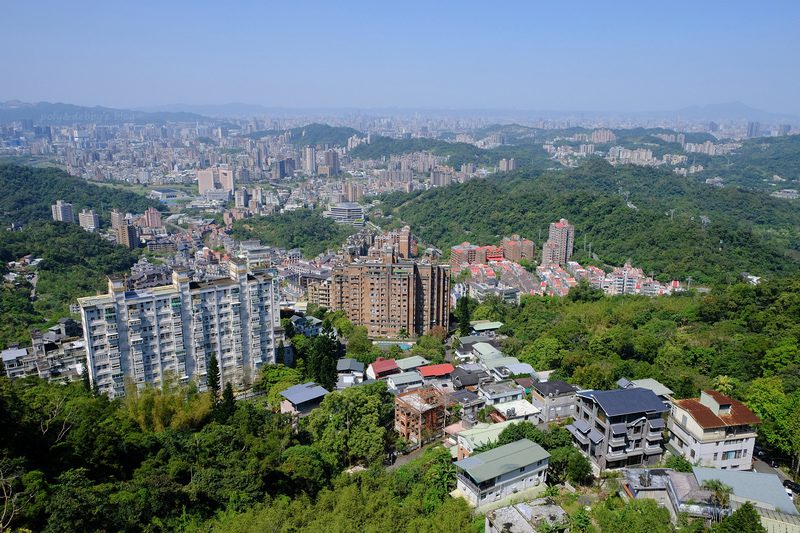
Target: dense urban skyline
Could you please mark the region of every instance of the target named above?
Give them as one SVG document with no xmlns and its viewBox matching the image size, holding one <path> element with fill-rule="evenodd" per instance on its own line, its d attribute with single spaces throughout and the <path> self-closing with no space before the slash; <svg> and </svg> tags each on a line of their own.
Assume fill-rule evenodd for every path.
<svg viewBox="0 0 800 533">
<path fill-rule="evenodd" d="M 798 58 L 780 51 L 796 50 L 800 43 L 792 25 L 800 13 L 798 5 L 785 2 L 745 8 L 719 2 L 654 5 L 612 5 L 504 4 L 502 8 L 471 2 L 449 5 L 413 3 L 389 4 L 359 2 L 346 5 L 320 3 L 227 6 L 203 2 L 165 5 L 147 2 L 121 6 L 97 3 L 78 9 L 69 4 L 15 4 L 7 7 L 0 29 L 0 43 L 7 52 L 0 100 L 53 101 L 127 108 L 181 103 L 194 104 L 243 102 L 281 107 L 397 107 L 627 111 L 669 110 L 736 100 L 772 112 L 800 114 L 792 88 L 800 81 Z"/>
</svg>

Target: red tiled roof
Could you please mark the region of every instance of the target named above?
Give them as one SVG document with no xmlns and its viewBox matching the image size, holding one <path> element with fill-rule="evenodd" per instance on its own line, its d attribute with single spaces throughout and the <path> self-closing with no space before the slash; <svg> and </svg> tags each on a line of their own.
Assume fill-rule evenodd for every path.
<svg viewBox="0 0 800 533">
<path fill-rule="evenodd" d="M 372 363 L 372 367 L 373 371 L 376 375 L 390 370 L 399 368 L 396 363 L 395 359 L 390 359 L 386 360 L 378 361 Z"/>
<path fill-rule="evenodd" d="M 741 402 L 734 400 L 715 391 L 703 391 L 711 396 L 721 405 L 731 404 L 731 413 L 718 415 L 706 406 L 701 404 L 699 398 L 676 400 L 675 404 L 688 412 L 703 429 L 709 429 L 740 425 L 755 424 L 761 423 L 761 420 L 754 414 Z"/>
<path fill-rule="evenodd" d="M 437 365 L 430 365 L 422 367 L 417 369 L 423 377 L 443 376 L 453 372 L 454 368 L 451 364 L 439 364 Z"/>
</svg>

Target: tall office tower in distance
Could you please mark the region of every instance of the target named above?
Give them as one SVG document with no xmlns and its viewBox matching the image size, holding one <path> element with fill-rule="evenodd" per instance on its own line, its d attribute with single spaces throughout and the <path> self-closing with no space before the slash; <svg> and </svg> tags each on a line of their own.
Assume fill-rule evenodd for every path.
<svg viewBox="0 0 800 533">
<path fill-rule="evenodd" d="M 125 383 L 127 377 L 139 388 L 151 384 L 160 385 L 171 378 L 183 384 L 194 380 L 202 390 L 206 388 L 207 370 L 212 354 L 218 359 L 221 384 L 231 383 L 237 390 L 252 385 L 262 365 L 274 363 L 276 354 L 276 333 L 281 336 L 277 281 L 263 271 L 249 271 L 244 261 L 233 259 L 229 264 L 229 278 L 203 282 L 192 282 L 188 270 L 176 268 L 172 275 L 172 284 L 126 293 L 122 276 L 109 276 L 109 291 L 107 295 L 78 298 L 83 322 L 89 373 L 92 383 L 111 398 L 126 396 Z"/>
<path fill-rule="evenodd" d="M 199 193 L 200 195 L 204 194 L 206 190 L 211 190 L 216 188 L 214 177 L 214 173 L 212 169 L 206 169 L 204 170 L 199 170 L 197 173 L 197 177 Z"/>
<path fill-rule="evenodd" d="M 234 169 L 229 169 L 219 168 L 219 178 L 220 188 L 224 190 L 228 190 L 232 192 L 232 194 L 235 189 L 235 184 Z"/>
<path fill-rule="evenodd" d="M 748 122 L 747 137 L 749 138 L 754 138 L 760 136 L 760 122 Z"/>
<path fill-rule="evenodd" d="M 557 264 L 565 265 L 573 253 L 574 241 L 574 226 L 569 224 L 567 219 L 561 219 L 559 222 L 550 224 L 550 228 L 548 241 L 543 248 L 543 256 L 542 265 Z"/>
<path fill-rule="evenodd" d="M 94 231 L 98 230 L 100 226 L 99 217 L 93 210 L 89 210 L 83 209 L 79 215 L 79 223 L 81 227 L 89 231 Z"/>
<path fill-rule="evenodd" d="M 302 158 L 303 171 L 307 174 L 315 174 L 317 169 L 316 168 L 316 149 L 311 146 L 306 146 L 303 150 L 303 160 Z"/>
<path fill-rule="evenodd" d="M 353 324 L 365 326 L 370 337 L 396 337 L 402 328 L 410 335 L 425 335 L 435 326 L 449 327 L 449 315 L 450 267 L 445 265 L 402 263 L 356 263 L 336 266 L 333 273 L 332 304 L 332 310 L 344 310 Z"/>
<path fill-rule="evenodd" d="M 335 150 L 329 150 L 324 153 L 325 159 L 325 164 L 329 169 L 329 175 L 335 175 L 340 173 L 340 164 L 338 154 Z"/>
<path fill-rule="evenodd" d="M 58 200 L 56 204 L 51 206 L 53 220 L 73 223 L 75 222 L 74 218 L 73 207 L 71 203 L 66 203 L 62 200 Z"/>
</svg>

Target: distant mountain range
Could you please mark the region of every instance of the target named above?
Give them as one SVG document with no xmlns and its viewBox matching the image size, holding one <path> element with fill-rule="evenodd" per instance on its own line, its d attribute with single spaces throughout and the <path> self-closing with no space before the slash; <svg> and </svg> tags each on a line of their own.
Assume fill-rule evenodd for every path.
<svg viewBox="0 0 800 533">
<path fill-rule="evenodd" d="M 56 125 L 61 124 L 65 125 L 93 123 L 102 124 L 143 123 L 192 122 L 213 120 L 208 117 L 190 112 L 146 112 L 137 110 L 117 109 L 98 106 L 92 107 L 79 106 L 71 104 L 42 102 L 34 103 L 28 103 L 14 100 L 0 103 L 0 124 L 7 124 L 31 119 L 35 124 Z"/>
<path fill-rule="evenodd" d="M 64 124 L 85 123 L 118 124 L 127 122 L 148 123 L 211 121 L 269 115 L 287 116 L 313 114 L 349 114 L 356 113 L 404 115 L 422 114 L 488 118 L 499 123 L 530 120 L 569 119 L 580 116 L 586 119 L 609 118 L 643 119 L 652 118 L 668 120 L 711 121 L 759 121 L 767 123 L 787 123 L 797 126 L 800 122 L 800 118 L 791 114 L 770 112 L 754 108 L 740 102 L 694 106 L 672 111 L 614 112 L 550 110 L 470 109 L 398 108 L 355 109 L 351 108 L 300 108 L 268 107 L 257 104 L 236 103 L 203 105 L 179 104 L 121 109 L 102 107 L 86 107 L 69 104 L 44 102 L 30 103 L 16 101 L 0 102 L 0 125 L 30 119 L 36 124 Z"/>
</svg>

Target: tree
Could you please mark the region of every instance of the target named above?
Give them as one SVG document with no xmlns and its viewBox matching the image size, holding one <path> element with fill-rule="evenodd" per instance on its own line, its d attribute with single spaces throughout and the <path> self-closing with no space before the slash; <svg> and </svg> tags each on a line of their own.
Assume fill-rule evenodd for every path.
<svg viewBox="0 0 800 533">
<path fill-rule="evenodd" d="M 236 401 L 234 395 L 232 384 L 227 382 L 223 392 L 222 399 L 216 407 L 215 405 L 216 418 L 219 423 L 226 424 L 236 411 Z"/>
<path fill-rule="evenodd" d="M 707 479 L 701 486 L 702 489 L 710 491 L 712 493 L 711 498 L 715 508 L 715 521 L 721 521 L 730 500 L 730 495 L 732 491 L 732 488 L 726 485 L 719 480 L 715 479 Z"/>
<path fill-rule="evenodd" d="M 92 387 L 90 378 L 88 370 L 88 365 L 84 364 L 84 366 L 81 374 L 81 378 L 82 384 L 87 393 L 92 393 Z"/>
<path fill-rule="evenodd" d="M 219 398 L 220 386 L 220 376 L 218 360 L 215 353 L 212 353 L 209 361 L 207 373 L 207 383 L 208 389 L 215 401 Z"/>
<path fill-rule="evenodd" d="M 397 335 L 400 340 L 404 340 L 408 338 L 408 333 L 406 328 L 405 327 L 401 327 Z"/>
<path fill-rule="evenodd" d="M 470 322 L 471 306 L 469 297 L 464 296 L 458 300 L 456 306 L 455 316 L 459 324 L 459 332 L 461 337 L 469 336 L 471 329 Z"/>
<path fill-rule="evenodd" d="M 715 529 L 715 533 L 768 533 L 762 524 L 760 516 L 751 502 L 748 501 L 721 522 Z"/>
<path fill-rule="evenodd" d="M 673 469 L 679 472 L 683 472 L 687 473 L 692 472 L 692 464 L 686 459 L 682 456 L 678 455 L 674 455 L 665 461 L 665 467 Z"/>
</svg>

